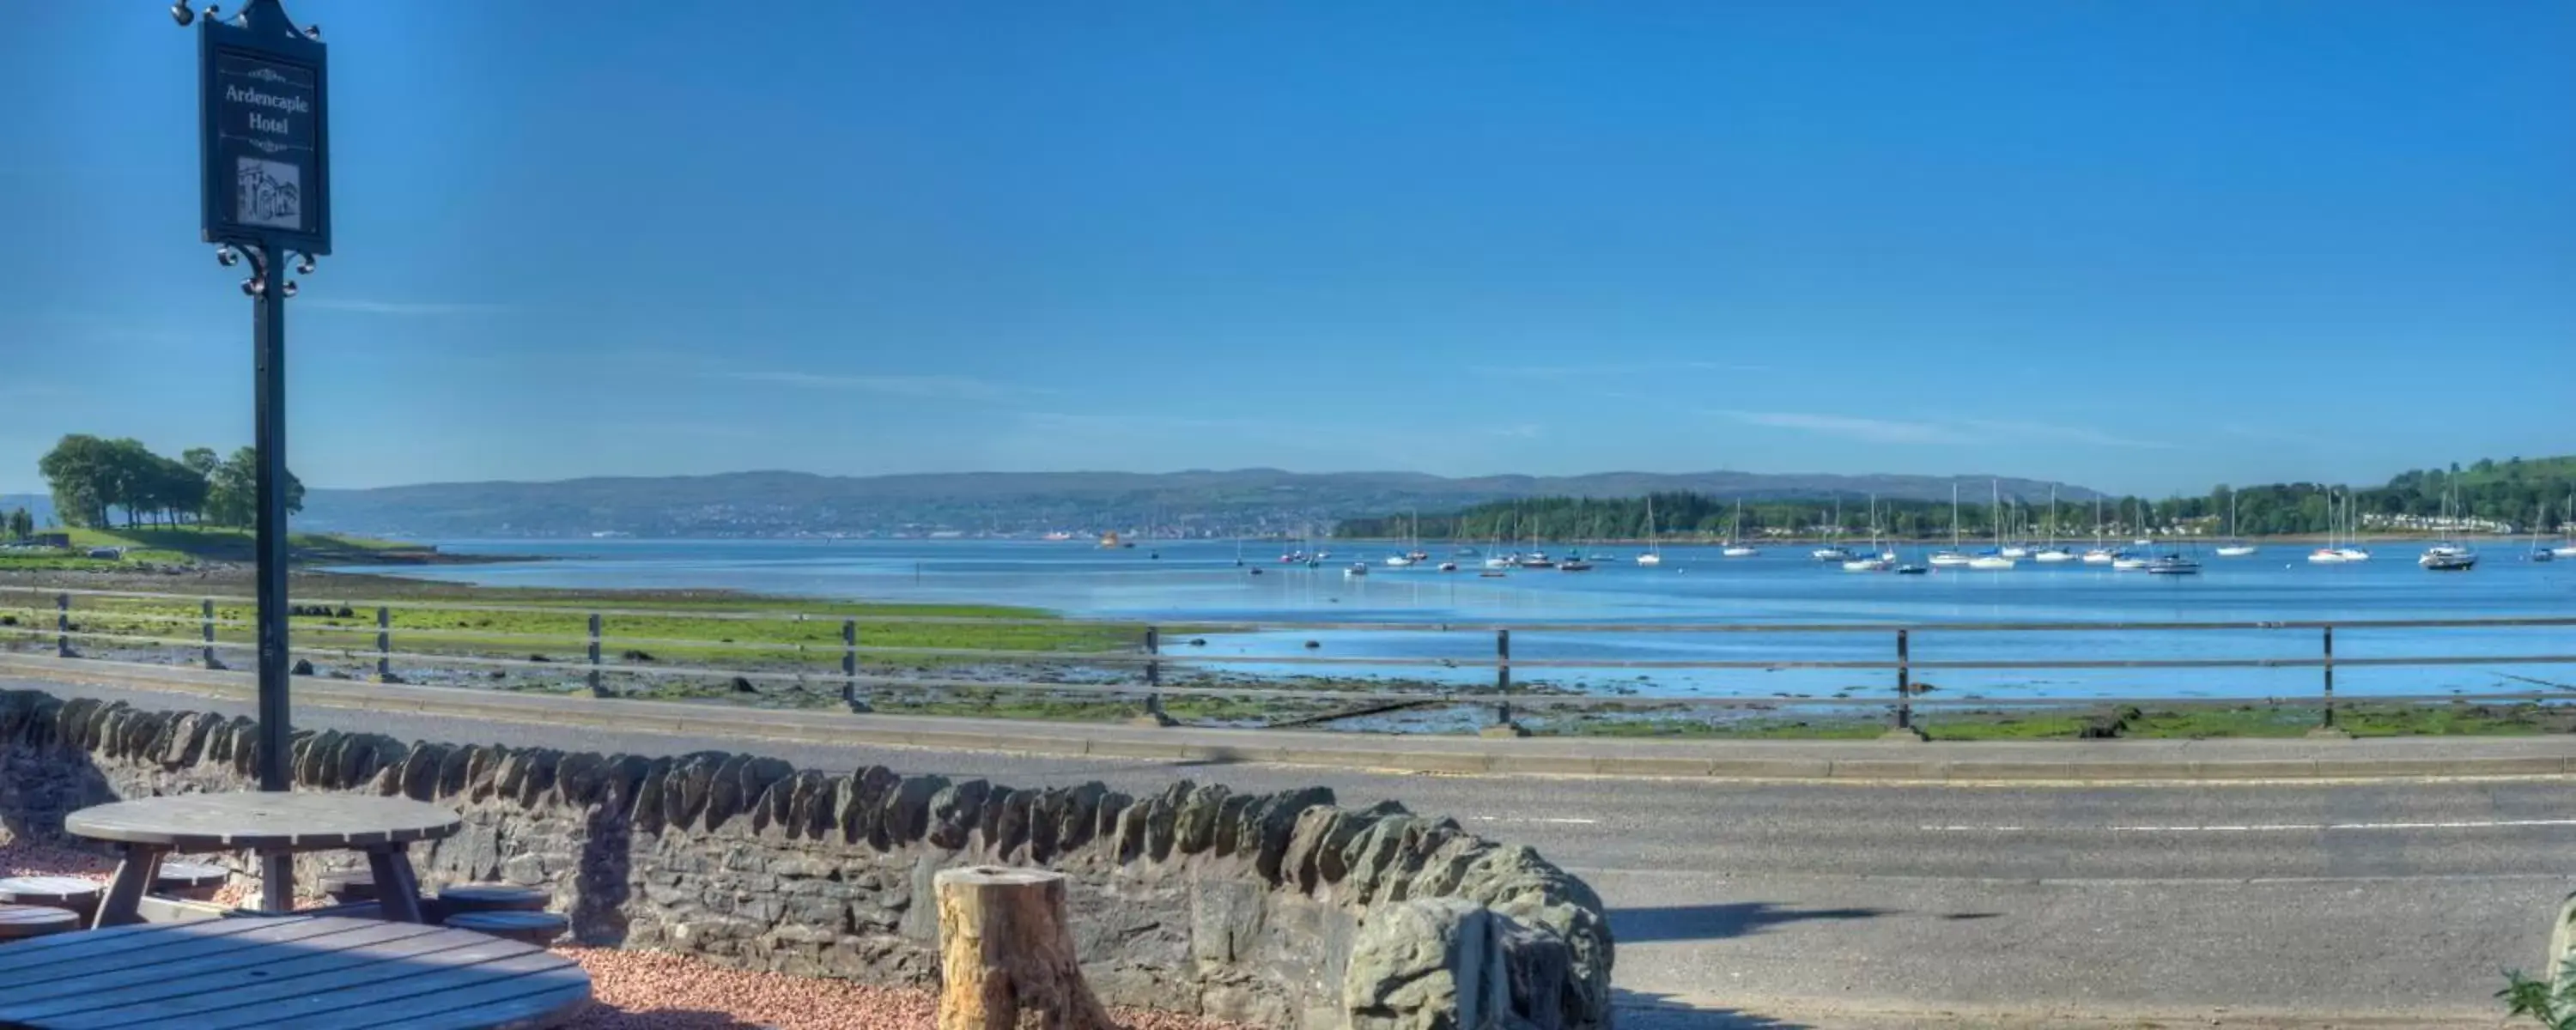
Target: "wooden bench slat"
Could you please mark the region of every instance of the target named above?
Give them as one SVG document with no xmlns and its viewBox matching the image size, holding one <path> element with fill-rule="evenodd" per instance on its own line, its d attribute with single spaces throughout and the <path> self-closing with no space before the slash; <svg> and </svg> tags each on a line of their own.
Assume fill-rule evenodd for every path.
<svg viewBox="0 0 2576 1030">
<path fill-rule="evenodd" d="M 419 1015 L 387 1022 L 364 1024 L 367 1030 L 526 1030 L 556 1026 L 586 1009 L 592 1002 L 589 978 L 542 974 L 475 989 L 475 993 L 451 992 L 446 1001 L 477 999 L 473 1007 Z M 524 981 L 537 985 L 526 993 L 502 995 Z M 324 1030 L 318 1023 L 299 1030 Z"/>
<path fill-rule="evenodd" d="M 154 957 L 151 963 L 115 964 L 84 974 L 68 970 L 59 978 L 10 992 L 6 1015 L 21 1020 L 220 988 L 239 981 L 237 970 L 282 966 L 281 956 L 290 953 L 272 941 L 247 941 L 238 936 L 190 942 L 194 945 L 232 945 L 184 952 L 174 948 L 132 953 Z M 350 954 L 345 949 L 395 946 L 404 941 L 429 936 L 434 930 L 414 924 L 381 923 L 370 927 L 355 927 L 294 942 L 294 950 L 309 955 Z M 210 975 L 225 978 L 208 982 Z"/>
<path fill-rule="evenodd" d="M 46 975 L 40 969 L 66 962 L 92 962 L 121 951 L 164 945 L 197 936 L 221 937 L 275 927 L 277 920 L 220 920 L 196 923 L 168 925 L 143 924 L 54 936 L 20 943 L 0 951 L 0 985 L 20 983 Z M 304 921 L 299 917 L 280 917 L 285 920 Z M 0 988 L 0 997 L 6 997 L 6 988 Z"/>
<path fill-rule="evenodd" d="M 105 1030 L 112 1027 L 171 1026 L 210 1030 L 222 1026 L 269 1026 L 282 1019 L 309 1012 L 373 1006 L 411 994 L 413 983 L 445 969 L 468 968 L 530 952 L 524 945 L 454 931 L 439 930 L 414 940 L 436 948 L 399 958 L 356 956 L 357 961 L 304 963 L 303 958 L 334 958 L 338 956 L 304 956 L 287 949 L 274 964 L 288 972 L 252 980 L 232 974 L 191 995 L 173 997 L 159 996 L 129 1000 L 111 997 L 98 1000 L 97 1007 L 56 1015 L 44 1023 L 48 1030 Z"/>
<path fill-rule="evenodd" d="M 413 962 L 402 963 L 397 975 L 357 991 L 306 992 L 253 1005 L 196 1014 L 186 1019 L 136 1025 L 166 1030 L 265 1030 L 302 1021 L 333 1027 L 363 1026 L 403 1018 L 403 1014 L 433 1014 L 470 1006 L 485 995 L 475 992 L 536 977 L 549 977 L 524 987 L 499 987 L 496 996 L 505 997 L 543 985 L 587 984 L 587 974 L 559 957 L 509 942 L 494 942 L 515 949 L 515 953 L 435 969 Z M 445 958 L 458 952 L 442 952 L 427 958 Z"/>
<path fill-rule="evenodd" d="M 148 1026 L 179 1030 L 292 1027 L 314 1030 L 384 1026 L 414 1030 L 552 1026 L 589 1005 L 590 979 L 576 962 L 528 945 L 451 928 L 331 917 L 287 916 L 125 927 L 42 939 L 0 948 L 0 1025 L 53 1030 L 106 1030 Z M 11 961 L 18 948 L 48 953 L 39 961 Z"/>
</svg>

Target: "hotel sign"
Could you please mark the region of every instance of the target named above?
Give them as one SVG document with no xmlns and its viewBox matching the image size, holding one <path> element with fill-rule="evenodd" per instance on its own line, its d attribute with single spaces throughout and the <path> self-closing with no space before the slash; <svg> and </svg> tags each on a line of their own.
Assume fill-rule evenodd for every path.
<svg viewBox="0 0 2576 1030">
<path fill-rule="evenodd" d="M 248 244 L 318 256 L 330 254 L 330 223 L 326 77 L 323 45 L 277 19 L 260 18 L 263 5 L 255 5 L 239 23 L 209 18 L 201 32 L 200 67 L 204 240 Z"/>
</svg>

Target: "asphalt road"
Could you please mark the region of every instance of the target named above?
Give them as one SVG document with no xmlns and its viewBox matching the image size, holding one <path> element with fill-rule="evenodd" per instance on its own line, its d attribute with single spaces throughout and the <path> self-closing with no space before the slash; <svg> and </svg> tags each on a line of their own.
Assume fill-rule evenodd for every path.
<svg viewBox="0 0 2576 1030">
<path fill-rule="evenodd" d="M 869 764 L 1033 786 L 1099 779 L 1134 793 L 1183 777 L 1257 790 L 1325 783 L 1347 804 L 1391 798 L 1495 836 L 1527 843 L 1593 882 L 1611 908 L 1629 1027 L 1914 1026 L 1945 1022 L 1976 1026 L 2291 1025 L 2495 1025 L 2499 969 L 2539 965 L 2556 903 L 2576 887 L 2576 787 L 2571 779 L 2133 786 L 1787 784 L 1378 774 L 1305 768 L 1038 757 L 586 731 L 570 742 L 543 726 L 314 708 L 298 715 L 305 725 L 430 739 L 665 754 L 712 749 L 761 751 L 805 767 L 839 771 Z M 245 706 L 136 689 L 1 681 L 0 685 L 125 700 L 140 706 L 245 712 Z"/>
</svg>

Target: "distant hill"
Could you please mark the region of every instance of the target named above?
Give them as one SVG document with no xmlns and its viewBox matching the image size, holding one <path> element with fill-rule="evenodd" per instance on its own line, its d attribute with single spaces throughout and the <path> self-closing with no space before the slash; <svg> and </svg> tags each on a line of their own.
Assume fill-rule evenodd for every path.
<svg viewBox="0 0 2576 1030">
<path fill-rule="evenodd" d="M 642 536 L 767 536 L 951 532 L 964 534 L 1129 531 L 1151 526 L 1163 532 L 1210 534 L 1318 531 L 1341 519 L 1417 507 L 1427 511 L 1532 496 L 1622 497 L 1669 490 L 1744 499 L 1948 499 L 1954 482 L 1983 497 L 1991 477 L 1780 475 L 1733 472 L 1674 474 L 1615 472 L 1576 476 L 1501 476 L 1454 478 L 1407 472 L 1294 473 L 1271 469 L 1165 472 L 969 473 L 844 477 L 769 471 L 704 476 L 433 484 L 358 490 L 313 489 L 296 528 L 417 538 L 584 536 L 603 533 Z M 2051 483 L 2003 478 L 2007 496 L 2045 500 Z M 2059 483 L 2060 496 L 2067 501 L 2090 500 L 2094 491 Z"/>
</svg>

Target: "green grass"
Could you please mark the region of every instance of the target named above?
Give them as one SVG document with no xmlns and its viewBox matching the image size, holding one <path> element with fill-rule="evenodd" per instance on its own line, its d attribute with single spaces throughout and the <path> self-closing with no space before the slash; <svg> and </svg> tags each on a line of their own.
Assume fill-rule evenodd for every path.
<svg viewBox="0 0 2576 1030">
<path fill-rule="evenodd" d="M 568 663 L 586 660 L 590 611 L 644 612 L 603 617 L 603 659 L 612 664 L 707 667 L 743 671 L 839 671 L 843 618 L 972 618 L 1022 620 L 1026 623 L 860 622 L 857 630 L 861 646 L 899 649 L 859 654 L 863 672 L 938 668 L 969 664 L 1008 664 L 1024 660 L 924 653 L 963 649 L 1043 652 L 1078 661 L 1083 655 L 1132 650 L 1141 642 L 1141 627 L 1062 620 L 1036 610 L 984 605 L 836 603 L 733 596 L 712 597 L 451 590 L 453 603 L 517 606 L 561 611 L 491 611 L 444 609 L 397 602 L 387 606 L 393 650 L 419 654 L 526 659 L 537 656 Z M 75 628 L 86 632 L 192 640 L 199 634 L 199 603 L 155 598 L 83 597 L 74 601 Z M 297 594 L 295 605 L 330 607 L 330 614 L 291 617 L 290 635 L 298 650 L 372 652 L 377 609 Z M 221 643 L 251 643 L 255 606 L 222 602 L 215 610 L 216 634 Z M 0 612 L 49 625 L 52 613 L 39 596 L 0 593 Z M 775 615 L 757 619 L 720 619 L 695 613 L 713 611 Z M 121 645 L 101 640 L 93 649 Z"/>
</svg>

